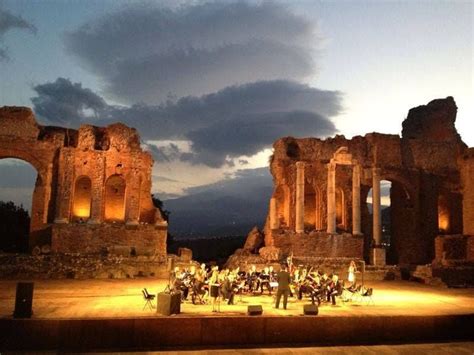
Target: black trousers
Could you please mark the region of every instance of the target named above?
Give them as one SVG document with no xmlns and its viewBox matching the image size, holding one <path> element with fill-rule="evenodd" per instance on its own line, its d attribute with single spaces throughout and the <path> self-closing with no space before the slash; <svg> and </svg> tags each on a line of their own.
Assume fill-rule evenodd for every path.
<svg viewBox="0 0 474 355">
<path fill-rule="evenodd" d="M 287 302 L 290 291 L 289 289 L 284 289 L 282 290 L 278 289 L 277 292 L 276 299 L 276 303 L 275 307 L 278 308 L 280 303 L 281 297 L 283 294 L 283 308 L 286 309 L 287 307 Z"/>
</svg>

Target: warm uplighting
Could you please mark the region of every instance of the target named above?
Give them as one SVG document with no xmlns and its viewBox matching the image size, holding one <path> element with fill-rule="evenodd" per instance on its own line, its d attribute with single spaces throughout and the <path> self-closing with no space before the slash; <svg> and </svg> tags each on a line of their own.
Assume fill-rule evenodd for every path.
<svg viewBox="0 0 474 355">
<path fill-rule="evenodd" d="M 439 230 L 441 233 L 445 233 L 449 231 L 450 225 L 450 217 L 447 198 L 445 196 L 441 195 L 438 199 L 438 226 Z"/>
<path fill-rule="evenodd" d="M 108 221 L 113 221 L 117 222 L 124 221 L 125 217 L 125 191 L 126 185 L 125 181 L 121 176 L 117 175 L 113 175 L 107 180 L 105 190 L 105 219 Z"/>
<path fill-rule="evenodd" d="M 90 217 L 91 201 L 91 181 L 87 176 L 82 176 L 76 180 L 74 192 L 73 215 L 74 219 L 80 219 L 84 220 Z"/>
</svg>

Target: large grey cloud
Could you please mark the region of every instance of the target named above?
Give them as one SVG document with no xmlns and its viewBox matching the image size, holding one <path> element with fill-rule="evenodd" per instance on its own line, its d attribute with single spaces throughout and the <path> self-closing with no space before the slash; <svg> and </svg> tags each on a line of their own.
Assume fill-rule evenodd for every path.
<svg viewBox="0 0 474 355">
<path fill-rule="evenodd" d="M 5 61 L 9 59 L 8 49 L 3 45 L 3 38 L 7 32 L 15 29 L 26 30 L 32 33 L 36 33 L 37 29 L 33 24 L 27 21 L 20 16 L 16 15 L 5 9 L 1 8 L 1 2 L 0 4 L 0 61 Z"/>
<path fill-rule="evenodd" d="M 37 85 L 32 88 L 38 95 L 31 99 L 36 113 L 41 117 L 46 118 L 50 123 L 71 126 L 77 126 L 82 122 L 87 121 L 91 115 L 96 117 L 105 110 L 108 106 L 102 98 L 87 88 L 83 88 L 81 83 L 72 83 L 69 79 L 61 78 L 57 78 L 56 82 L 51 82 Z"/>
<path fill-rule="evenodd" d="M 179 159 L 215 167 L 228 163 L 232 159 L 243 155 L 250 156 L 271 145 L 273 141 L 282 136 L 291 135 L 298 137 L 305 136 L 326 136 L 336 132 L 335 126 L 330 119 L 341 111 L 341 93 L 334 91 L 326 91 L 290 81 L 283 80 L 259 82 L 228 87 L 215 93 L 198 97 L 192 96 L 185 97 L 175 101 L 153 106 L 144 104 L 128 106 L 110 106 L 98 95 L 76 83 L 71 83 L 68 79 L 59 78 L 55 82 L 33 87 L 37 94 L 32 100 L 36 113 L 54 123 L 69 118 L 69 123 L 76 126 L 85 122 L 101 125 L 105 125 L 118 121 L 123 122 L 138 129 L 144 140 L 187 140 L 191 142 L 192 152 L 182 153 L 177 146 L 172 144 L 159 148 L 150 144 L 150 149 L 158 161 L 167 161 Z M 94 116 L 84 114 L 84 109 L 94 112 Z"/>
<path fill-rule="evenodd" d="M 161 102 L 169 95 L 177 97 L 210 93 L 232 84 L 236 84 L 260 80 L 289 79 L 299 80 L 312 75 L 314 70 L 312 51 L 318 40 L 314 23 L 299 15 L 294 14 L 287 6 L 273 2 L 264 2 L 255 4 L 239 1 L 235 2 L 215 2 L 177 7 L 173 10 L 154 5 L 133 4 L 118 11 L 93 20 L 65 35 L 66 48 L 86 67 L 102 78 L 106 84 L 106 92 L 125 103 L 145 102 L 150 104 Z"/>
</svg>

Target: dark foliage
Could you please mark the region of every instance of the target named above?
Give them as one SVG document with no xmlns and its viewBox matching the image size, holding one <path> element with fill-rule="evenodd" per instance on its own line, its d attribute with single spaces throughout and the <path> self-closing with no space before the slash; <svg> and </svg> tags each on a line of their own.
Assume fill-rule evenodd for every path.
<svg viewBox="0 0 474 355">
<path fill-rule="evenodd" d="M 6 202 L 0 201 L 0 250 L 7 252 L 28 252 L 28 238 L 29 234 L 30 218 L 27 211 L 21 206 L 16 206 L 12 201 Z"/>
<path fill-rule="evenodd" d="M 193 259 L 198 261 L 207 263 L 212 262 L 218 265 L 223 265 L 227 260 L 229 256 L 233 254 L 236 249 L 241 248 L 244 244 L 246 236 L 238 236 L 232 237 L 227 237 L 206 238 L 194 239 L 177 239 L 168 244 L 168 251 L 171 253 L 177 253 L 178 248 L 183 247 L 190 248 L 193 252 Z"/>
</svg>

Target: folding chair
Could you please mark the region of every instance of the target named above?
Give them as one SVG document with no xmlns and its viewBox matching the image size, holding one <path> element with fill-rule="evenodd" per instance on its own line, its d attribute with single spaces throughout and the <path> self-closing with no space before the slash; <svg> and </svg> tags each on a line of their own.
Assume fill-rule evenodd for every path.
<svg viewBox="0 0 474 355">
<path fill-rule="evenodd" d="M 152 311 L 154 307 L 153 301 L 155 297 L 155 295 L 151 294 L 150 295 L 145 287 L 142 291 L 145 301 L 145 306 L 144 304 L 143 310 L 148 306 Z"/>
<path fill-rule="evenodd" d="M 350 287 L 345 289 L 346 293 L 350 294 L 349 295 L 349 297 L 347 299 L 348 301 L 357 300 L 358 296 L 360 296 L 362 285 L 356 285 L 355 287 L 353 286 Z"/>
<path fill-rule="evenodd" d="M 365 292 L 361 294 L 361 299 L 364 300 L 364 297 L 367 301 L 367 305 L 368 305 L 372 302 L 373 305 L 375 305 L 375 304 L 372 297 L 373 293 L 373 288 L 368 288 Z"/>
</svg>

